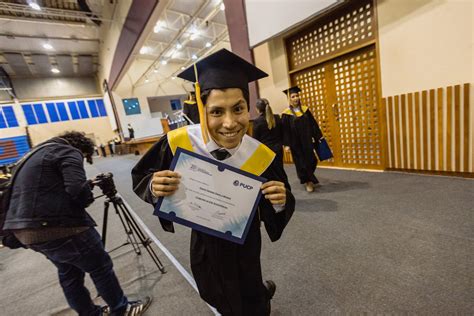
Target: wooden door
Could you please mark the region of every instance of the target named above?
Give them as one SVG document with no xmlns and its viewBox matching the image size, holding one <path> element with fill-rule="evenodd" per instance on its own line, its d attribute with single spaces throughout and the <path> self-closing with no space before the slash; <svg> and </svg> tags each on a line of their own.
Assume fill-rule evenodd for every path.
<svg viewBox="0 0 474 316">
<path fill-rule="evenodd" d="M 379 87 L 376 51 L 376 17 L 372 0 L 363 0 L 346 3 L 285 39 L 291 85 L 299 85 L 302 90 L 300 94 L 303 104 L 309 106 L 333 152 L 334 158 L 320 164 L 331 166 L 370 169 L 384 169 L 384 148 L 382 144 L 383 130 L 380 119 L 384 112 L 380 106 L 378 91 Z"/>
<path fill-rule="evenodd" d="M 302 89 L 301 98 L 303 104 L 309 106 L 333 152 L 334 158 L 321 164 L 324 165 L 356 168 L 379 169 L 383 168 L 381 131 L 377 76 L 375 49 L 373 45 L 352 52 L 315 66 L 308 68 L 292 75 L 292 83 L 297 84 Z"/>
</svg>

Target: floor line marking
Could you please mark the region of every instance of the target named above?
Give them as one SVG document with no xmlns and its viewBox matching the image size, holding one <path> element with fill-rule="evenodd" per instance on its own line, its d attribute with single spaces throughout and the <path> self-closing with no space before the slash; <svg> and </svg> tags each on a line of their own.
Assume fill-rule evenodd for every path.
<svg viewBox="0 0 474 316">
<path fill-rule="evenodd" d="M 144 229 L 147 234 L 160 249 L 168 258 L 177 269 L 194 289 L 199 294 L 196 283 L 194 279 L 179 262 L 163 244 L 159 240 L 151 231 L 128 203 L 118 192 L 117 194 L 122 200 L 125 205 L 139 225 Z M 208 306 L 215 315 L 220 315 L 215 308 L 207 304 Z"/>
</svg>

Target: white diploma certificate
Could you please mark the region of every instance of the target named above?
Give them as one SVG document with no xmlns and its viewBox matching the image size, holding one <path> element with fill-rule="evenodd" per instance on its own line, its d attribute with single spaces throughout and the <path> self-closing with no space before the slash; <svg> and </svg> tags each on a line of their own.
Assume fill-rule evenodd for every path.
<svg viewBox="0 0 474 316">
<path fill-rule="evenodd" d="M 261 194 L 260 188 L 265 179 L 243 171 L 215 160 L 178 148 L 171 165 L 171 169 L 179 173 L 181 177 L 178 190 L 171 196 L 160 198 L 156 206 L 154 214 L 171 221 L 188 226 L 199 231 L 235 242 L 243 244 L 256 210 Z"/>
</svg>

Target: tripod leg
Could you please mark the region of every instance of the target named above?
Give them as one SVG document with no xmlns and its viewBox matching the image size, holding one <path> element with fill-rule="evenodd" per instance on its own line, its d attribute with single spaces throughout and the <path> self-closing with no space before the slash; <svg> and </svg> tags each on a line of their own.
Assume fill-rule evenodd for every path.
<svg viewBox="0 0 474 316">
<path fill-rule="evenodd" d="M 107 230 L 108 215 L 109 205 L 109 201 L 106 200 L 104 203 L 104 213 L 102 231 L 102 242 L 105 249 L 106 238 Z"/>
<path fill-rule="evenodd" d="M 122 212 L 126 221 L 127 221 L 129 225 L 132 229 L 139 239 L 141 243 L 147 251 L 157 267 L 162 273 L 166 272 L 162 263 L 151 246 L 151 242 L 150 238 L 145 235 L 133 217 L 130 213 L 126 206 L 120 198 L 117 204 Z"/>
<path fill-rule="evenodd" d="M 127 218 L 124 214 L 120 212 L 121 208 L 120 206 L 121 206 L 117 201 L 113 200 L 112 199 L 112 203 L 118 216 L 127 235 L 127 240 L 132 246 L 134 250 L 137 255 L 141 255 L 141 253 L 140 249 L 138 245 L 138 242 L 130 226 L 129 220 Z"/>
</svg>

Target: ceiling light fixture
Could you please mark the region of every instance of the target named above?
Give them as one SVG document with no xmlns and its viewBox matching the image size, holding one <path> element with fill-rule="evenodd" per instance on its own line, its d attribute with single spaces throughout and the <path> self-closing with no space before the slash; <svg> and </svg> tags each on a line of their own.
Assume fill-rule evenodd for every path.
<svg viewBox="0 0 474 316">
<path fill-rule="evenodd" d="M 172 76 L 171 79 L 174 80 L 177 78 L 174 76 Z"/>
<path fill-rule="evenodd" d="M 199 31 L 195 29 L 191 31 L 190 40 L 194 40 L 198 38 L 199 34 Z"/>
<path fill-rule="evenodd" d="M 168 62 L 166 60 L 162 60 L 161 63 L 162 65 L 166 65 Z"/>
<path fill-rule="evenodd" d="M 38 3 L 34 0 L 30 0 L 29 2 L 28 0 L 28 5 L 33 9 L 39 11 L 41 11 L 41 8 Z"/>
<path fill-rule="evenodd" d="M 220 10 L 223 11 L 225 10 L 225 6 L 224 3 L 221 3 L 220 6 Z"/>
<path fill-rule="evenodd" d="M 147 83 L 149 82 L 149 79 L 147 77 L 144 82 Z"/>
<path fill-rule="evenodd" d="M 140 54 L 147 54 L 149 50 L 150 49 L 146 46 L 143 46 L 140 50 Z"/>
<path fill-rule="evenodd" d="M 177 43 L 176 47 L 177 49 L 181 49 L 183 47 L 182 44 L 178 43 Z"/>
<path fill-rule="evenodd" d="M 205 47 L 210 48 L 212 45 L 210 42 L 206 42 Z"/>
<path fill-rule="evenodd" d="M 185 70 L 187 68 L 183 66 L 182 65 L 181 70 Z"/>
<path fill-rule="evenodd" d="M 51 72 L 56 74 L 61 72 L 60 71 L 58 68 L 54 67 L 52 69 L 51 67 Z"/>
<path fill-rule="evenodd" d="M 43 46 L 43 48 L 50 50 L 54 49 L 53 48 L 53 46 L 49 43 L 44 43 Z"/>
<path fill-rule="evenodd" d="M 155 26 L 153 30 L 155 32 L 153 33 L 158 33 L 161 29 L 162 28 L 162 24 L 161 21 L 158 21 Z"/>
<path fill-rule="evenodd" d="M 196 54 L 193 54 L 191 58 L 194 60 L 196 60 L 198 58 Z"/>
</svg>

